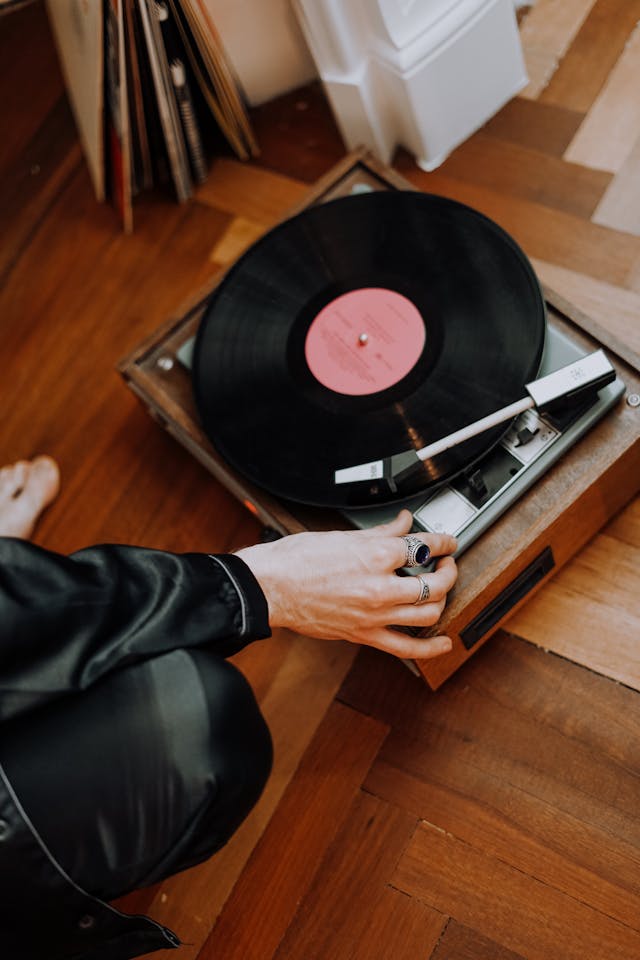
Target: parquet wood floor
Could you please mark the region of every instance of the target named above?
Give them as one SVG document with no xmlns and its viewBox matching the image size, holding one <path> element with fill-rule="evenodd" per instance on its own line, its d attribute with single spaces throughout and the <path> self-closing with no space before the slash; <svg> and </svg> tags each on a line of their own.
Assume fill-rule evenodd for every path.
<svg viewBox="0 0 640 960">
<path fill-rule="evenodd" d="M 237 659 L 256 691 L 274 733 L 275 773 L 258 807 L 226 848 L 209 863 L 124 899 L 126 909 L 147 911 L 182 934 L 184 960 L 572 960 L 633 960 L 640 955 L 640 654 L 640 514 L 634 502 L 436 694 L 399 663 L 378 653 L 281 633 L 242 652 Z M 134 235 L 123 237 L 110 208 L 95 204 L 42 6 L 36 2 L 0 18 L 1 151 L 0 340 L 3 355 L 1 462 L 47 450 L 61 461 L 64 489 L 37 529 L 37 542 L 64 553 L 91 542 L 123 541 L 176 550 L 229 551 L 260 536 L 256 521 L 149 418 L 115 373 L 116 362 L 281 215 L 345 152 L 319 83 L 252 111 L 262 157 L 247 166 L 221 156 L 194 201 L 180 207 L 161 193 L 136 201 Z M 393 165 L 418 187 L 466 201 L 500 222 L 521 244 L 544 279 L 640 352 L 639 116 L 636 102 L 638 0 L 539 0 L 520 20 L 532 83 L 432 174 L 423 173 L 401 149 Z"/>
</svg>

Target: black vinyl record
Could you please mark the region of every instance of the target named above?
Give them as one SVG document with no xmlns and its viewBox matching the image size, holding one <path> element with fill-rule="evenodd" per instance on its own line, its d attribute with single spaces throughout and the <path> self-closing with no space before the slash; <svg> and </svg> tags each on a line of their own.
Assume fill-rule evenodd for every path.
<svg viewBox="0 0 640 960">
<path fill-rule="evenodd" d="M 311 207 L 274 228 L 255 244 L 231 268 L 211 298 L 199 328 L 194 349 L 193 378 L 196 404 L 206 435 L 227 462 L 262 488 L 285 499 L 321 506 L 358 507 L 400 499 L 434 487 L 469 467 L 502 437 L 509 424 L 488 431 L 421 464 L 394 489 L 379 481 L 335 484 L 334 471 L 422 447 L 524 396 L 524 385 L 538 374 L 545 336 L 545 304 L 535 273 L 521 249 L 499 226 L 470 207 L 439 196 L 409 191 L 380 191 L 349 196 Z"/>
</svg>

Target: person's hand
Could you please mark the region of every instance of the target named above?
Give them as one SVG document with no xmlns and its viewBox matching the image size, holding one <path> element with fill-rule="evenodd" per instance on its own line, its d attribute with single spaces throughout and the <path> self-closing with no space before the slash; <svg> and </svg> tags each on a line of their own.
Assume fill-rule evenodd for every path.
<svg viewBox="0 0 640 960">
<path fill-rule="evenodd" d="M 457 568 L 452 555 L 457 545 L 455 539 L 445 534 L 418 533 L 414 535 L 429 546 L 432 557 L 440 557 L 433 572 L 420 574 L 421 580 L 414 576 L 398 576 L 395 571 L 406 565 L 407 545 L 402 536 L 410 533 L 412 515 L 404 509 L 393 521 L 370 529 L 294 534 L 273 542 L 243 548 L 235 553 L 249 566 L 265 594 L 269 609 L 269 621 L 272 627 L 285 627 L 306 635 L 326 639 L 344 639 L 378 648 L 404 658 L 423 659 L 451 650 L 451 640 L 443 635 L 422 640 L 390 627 L 395 626 L 431 627 L 437 623 L 445 606 L 447 594 L 457 579 Z M 424 586 L 428 587 L 429 598 L 417 604 Z"/>
</svg>

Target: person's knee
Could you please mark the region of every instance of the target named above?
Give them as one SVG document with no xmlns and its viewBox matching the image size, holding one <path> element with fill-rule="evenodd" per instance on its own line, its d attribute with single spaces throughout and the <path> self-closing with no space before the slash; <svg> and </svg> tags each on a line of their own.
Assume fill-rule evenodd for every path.
<svg viewBox="0 0 640 960">
<path fill-rule="evenodd" d="M 270 734 L 248 682 L 231 664 L 207 652 L 181 650 L 117 671 L 82 694 L 53 702 L 46 709 L 15 724 L 0 753 L 23 805 L 54 856 L 77 884 L 108 900 L 203 860 L 226 843 L 258 801 L 272 768 L 272 746 Z"/>
<path fill-rule="evenodd" d="M 242 674 L 231 664 L 200 650 L 189 652 L 199 674 L 208 707 L 210 764 L 211 776 L 215 784 L 210 809 L 206 818 L 215 828 L 216 837 L 210 837 L 214 847 L 219 847 L 232 835 L 257 802 L 265 786 L 272 768 L 273 754 L 271 735 L 250 686 Z"/>
<path fill-rule="evenodd" d="M 207 693 L 212 734 L 223 741 L 227 763 L 240 770 L 241 763 L 247 785 L 254 784 L 254 788 L 262 789 L 270 773 L 273 756 L 271 736 L 250 685 L 240 671 L 227 661 L 209 657 L 205 662 L 200 651 L 198 660 Z"/>
</svg>

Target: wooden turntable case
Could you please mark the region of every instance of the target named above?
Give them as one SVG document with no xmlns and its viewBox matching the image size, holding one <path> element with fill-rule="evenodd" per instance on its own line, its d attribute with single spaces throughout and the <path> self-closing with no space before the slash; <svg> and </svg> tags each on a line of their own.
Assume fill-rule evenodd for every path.
<svg viewBox="0 0 640 960">
<path fill-rule="evenodd" d="M 543 287 L 549 320 L 588 352 L 603 346 L 627 388 L 621 401 L 459 558 L 459 578 L 437 627 L 420 635 L 447 633 L 454 642 L 450 654 L 412 664 L 434 690 L 465 661 L 533 594 L 640 490 L 640 406 L 635 405 L 640 394 L 640 358 L 596 322 L 547 287 Z M 346 519 L 337 512 L 281 501 L 255 486 L 229 467 L 217 453 L 200 429 L 188 372 L 176 354 L 195 333 L 209 297 L 224 275 L 222 270 L 214 282 L 181 307 L 155 334 L 145 340 L 117 365 L 127 385 L 143 402 L 152 416 L 258 517 L 267 530 L 283 535 L 296 532 L 348 527 Z M 294 215 L 309 206 L 351 193 L 355 187 L 381 190 L 416 189 L 408 182 L 363 151 L 355 151 L 327 173 L 286 216 Z"/>
</svg>

